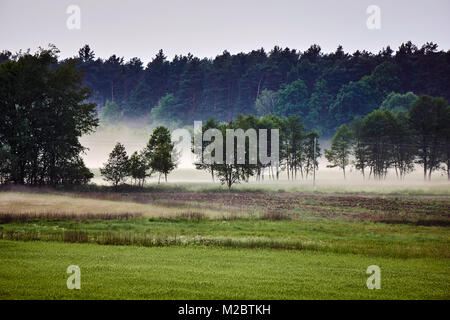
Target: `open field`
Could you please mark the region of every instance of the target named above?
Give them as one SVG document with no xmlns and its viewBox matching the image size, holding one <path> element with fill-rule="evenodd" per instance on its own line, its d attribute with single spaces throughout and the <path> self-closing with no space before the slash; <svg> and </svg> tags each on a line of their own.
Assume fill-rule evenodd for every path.
<svg viewBox="0 0 450 320">
<path fill-rule="evenodd" d="M 224 192 L 213 189 L 197 191 L 179 186 L 162 186 L 134 192 L 112 192 L 102 188 L 75 192 L 45 189 L 25 189 L 0 192 L 0 298 L 81 298 L 194 299 L 302 299 L 306 298 L 357 299 L 450 299 L 450 198 L 441 194 L 434 195 L 324 194 L 243 190 Z M 65 289 L 65 270 L 69 264 L 80 265 L 83 275 L 82 290 L 75 292 Z M 369 291 L 365 285 L 367 267 L 374 264 L 382 268 L 382 290 Z"/>
<path fill-rule="evenodd" d="M 396 178 L 395 172 L 390 171 L 385 180 L 363 179 L 362 175 L 356 171 L 347 172 L 347 177 L 344 181 L 341 171 L 334 168 L 326 168 L 326 159 L 321 159 L 321 167 L 316 173 L 316 193 L 332 194 L 368 194 L 391 195 L 435 195 L 450 196 L 450 182 L 442 171 L 433 173 L 431 181 L 424 181 L 421 168 L 417 166 L 415 171 L 409 174 L 402 180 Z M 256 181 L 252 177 L 248 183 L 237 184 L 233 186 L 233 192 L 277 192 L 300 193 L 313 193 L 313 184 L 311 175 L 306 179 L 287 180 L 286 172 L 282 171 L 280 175 L 280 180 L 270 180 L 266 173 L 264 180 Z M 169 184 L 166 188 L 195 192 L 199 191 L 216 192 L 228 191 L 226 187 L 220 185 L 217 181 L 213 183 L 209 173 L 191 168 L 175 169 L 168 177 Z M 92 169 L 95 175 L 93 182 L 98 185 L 106 185 L 98 169 Z M 148 181 L 153 187 L 157 182 L 157 176 L 153 175 Z M 164 189 L 165 185 L 161 185 L 157 188 Z"/>
<path fill-rule="evenodd" d="M 0 298 L 35 299 L 255 299 L 449 299 L 449 266 L 447 261 L 432 259 L 406 259 L 376 258 L 359 255 L 333 254 L 325 253 L 261 249 L 236 249 L 189 247 L 176 247 L 154 248 L 33 242 L 0 241 Z M 365 286 L 367 265 L 378 264 L 382 270 L 382 290 L 368 290 Z M 66 285 L 66 267 L 73 263 L 81 268 L 81 290 L 67 290 Z"/>
</svg>

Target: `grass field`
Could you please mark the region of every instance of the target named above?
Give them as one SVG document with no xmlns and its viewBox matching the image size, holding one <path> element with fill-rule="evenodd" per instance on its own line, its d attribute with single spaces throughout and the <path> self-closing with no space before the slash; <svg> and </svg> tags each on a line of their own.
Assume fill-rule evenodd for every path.
<svg viewBox="0 0 450 320">
<path fill-rule="evenodd" d="M 245 249 L 182 247 L 151 248 L 128 246 L 103 246 L 88 244 L 73 244 L 32 242 L 0 241 L 0 255 L 2 263 L 0 267 L 0 297 L 23 299 L 167 299 L 449 299 L 449 277 L 448 262 L 431 259 L 408 259 L 376 258 L 359 255 L 354 255 L 262 249 Z M 365 285 L 367 265 L 378 264 L 382 271 L 382 290 L 368 290 Z M 66 285 L 66 267 L 73 263 L 81 268 L 81 290 L 67 290 Z"/>
<path fill-rule="evenodd" d="M 0 194 L 0 298 L 5 299 L 120 299 L 393 299 L 450 299 L 450 199 L 441 193 L 429 195 L 319 194 L 249 190 L 225 192 L 162 187 L 138 192 L 110 192 L 106 190 L 75 192 L 40 190 L 5 191 Z M 66 268 L 72 264 L 80 266 L 82 273 L 82 290 L 66 289 Z M 379 265 L 382 273 L 382 290 L 368 290 L 366 286 L 366 270 L 369 265 Z"/>
</svg>

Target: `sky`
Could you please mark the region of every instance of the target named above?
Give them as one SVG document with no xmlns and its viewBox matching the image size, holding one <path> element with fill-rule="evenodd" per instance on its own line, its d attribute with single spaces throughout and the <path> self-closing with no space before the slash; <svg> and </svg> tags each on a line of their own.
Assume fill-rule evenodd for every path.
<svg viewBox="0 0 450 320">
<path fill-rule="evenodd" d="M 338 0 L 274 0 L 270 1 L 262 0 L 163 0 L 68 0 L 0 0 L 0 50 L 18 51 L 30 48 L 33 52 L 52 43 L 60 49 L 62 58 L 75 56 L 80 48 L 88 43 L 98 57 L 107 58 L 113 54 L 129 59 L 137 56 L 147 64 L 161 48 L 170 59 L 175 55 L 191 53 L 201 58 L 212 58 L 226 50 L 232 53 L 246 52 L 263 47 L 269 52 L 275 45 L 304 51 L 312 44 L 319 44 L 324 52 L 332 52 L 341 44 L 347 53 L 365 49 L 375 53 L 389 45 L 395 50 L 403 42 L 410 40 L 420 46 L 427 42 L 436 42 L 442 50 L 450 50 L 450 0 Z M 374 13 L 366 10 L 371 4 L 379 7 L 379 29 L 369 29 L 366 22 Z M 79 15 L 74 16 L 74 11 L 66 12 L 71 5 L 79 7 Z"/>
</svg>

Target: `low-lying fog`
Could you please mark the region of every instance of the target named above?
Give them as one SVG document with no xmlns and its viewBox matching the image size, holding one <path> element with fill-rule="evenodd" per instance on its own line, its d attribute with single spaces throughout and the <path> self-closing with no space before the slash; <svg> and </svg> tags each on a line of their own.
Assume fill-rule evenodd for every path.
<svg viewBox="0 0 450 320">
<path fill-rule="evenodd" d="M 361 173 L 350 166 L 346 169 L 347 177 L 344 181 L 342 170 L 335 168 L 327 168 L 328 163 L 324 156 L 319 161 L 319 169 L 316 173 L 316 183 L 318 188 L 327 187 L 339 190 L 343 188 L 356 189 L 360 186 L 362 190 L 369 191 L 375 188 L 379 191 L 388 188 L 393 190 L 406 188 L 421 189 L 436 188 L 450 190 L 450 183 L 443 171 L 437 171 L 432 176 L 432 181 L 424 181 L 422 167 L 418 166 L 414 172 L 407 175 L 403 181 L 396 178 L 395 171 L 391 170 L 384 181 L 376 181 L 372 179 L 363 179 Z M 151 127 L 132 127 L 124 125 L 101 125 L 95 133 L 81 137 L 81 143 L 88 149 L 83 157 L 86 165 L 94 171 L 96 177 L 91 181 L 98 184 L 105 184 L 98 170 L 107 160 L 109 154 L 117 142 L 121 142 L 126 148 L 128 154 L 141 150 L 145 147 L 152 131 Z M 168 182 L 185 183 L 212 183 L 210 174 L 204 171 L 196 170 L 191 161 L 191 154 L 181 154 L 177 169 L 168 176 Z M 282 171 L 279 182 L 269 179 L 268 172 L 265 172 L 264 181 L 257 181 L 253 178 L 249 185 L 256 186 L 270 185 L 274 187 L 295 187 L 299 186 L 309 188 L 312 184 L 312 176 L 302 180 L 299 173 L 297 180 L 288 181 L 286 173 Z M 319 141 L 322 151 L 329 146 L 329 141 Z M 149 181 L 157 181 L 155 174 Z"/>
</svg>

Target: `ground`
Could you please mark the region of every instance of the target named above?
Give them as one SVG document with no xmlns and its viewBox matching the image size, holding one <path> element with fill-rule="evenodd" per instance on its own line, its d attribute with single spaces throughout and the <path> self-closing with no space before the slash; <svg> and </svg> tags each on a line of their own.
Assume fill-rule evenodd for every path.
<svg viewBox="0 0 450 320">
<path fill-rule="evenodd" d="M 316 194 L 292 191 L 237 189 L 233 192 L 213 189 L 188 189 L 175 186 L 148 189 L 137 192 L 116 192 L 103 188 L 88 191 L 24 190 L 3 190 L 0 194 L 0 299 L 105 299 L 344 299 L 450 299 L 450 198 L 442 192 L 428 194 L 332 193 L 321 192 Z M 82 274 L 82 290 L 68 290 L 66 268 L 72 264 L 80 266 Z M 368 290 L 366 268 L 377 264 L 381 269 L 381 290 Z"/>
<path fill-rule="evenodd" d="M 449 280 L 448 261 L 432 259 L 403 259 L 372 257 L 361 255 L 288 250 L 187 247 L 170 247 L 106 246 L 90 244 L 73 244 L 50 242 L 32 242 L 0 241 L 0 283 L 0 298 L 29 299 L 236 299 L 425 299 L 449 299 Z M 381 290 L 368 290 L 366 286 L 366 267 L 377 263 L 382 271 Z M 67 290 L 66 285 L 66 267 L 75 263 L 81 268 L 81 290 Z"/>
</svg>

